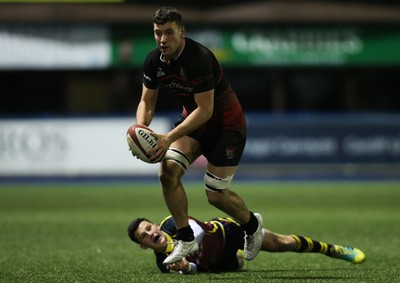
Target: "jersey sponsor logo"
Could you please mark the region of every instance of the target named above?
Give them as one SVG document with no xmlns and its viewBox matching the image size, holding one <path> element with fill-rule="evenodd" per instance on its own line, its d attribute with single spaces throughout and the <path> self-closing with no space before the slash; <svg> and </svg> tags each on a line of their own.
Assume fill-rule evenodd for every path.
<svg viewBox="0 0 400 283">
<path fill-rule="evenodd" d="M 166 86 L 171 89 L 175 90 L 179 90 L 184 91 L 190 93 L 192 93 L 194 89 L 192 86 L 186 86 L 181 83 L 173 80 L 168 83 L 166 83 Z"/>
</svg>

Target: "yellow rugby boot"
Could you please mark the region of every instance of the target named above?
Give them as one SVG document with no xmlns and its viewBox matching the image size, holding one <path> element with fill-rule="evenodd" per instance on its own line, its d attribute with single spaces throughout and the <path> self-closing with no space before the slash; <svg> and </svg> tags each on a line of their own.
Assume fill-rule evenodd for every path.
<svg viewBox="0 0 400 283">
<path fill-rule="evenodd" d="M 366 255 L 360 250 L 356 248 L 350 247 L 345 247 L 338 245 L 334 245 L 334 251 L 331 252 L 331 256 L 334 258 L 341 259 L 348 261 L 354 264 L 359 264 L 363 263 L 366 259 Z"/>
</svg>

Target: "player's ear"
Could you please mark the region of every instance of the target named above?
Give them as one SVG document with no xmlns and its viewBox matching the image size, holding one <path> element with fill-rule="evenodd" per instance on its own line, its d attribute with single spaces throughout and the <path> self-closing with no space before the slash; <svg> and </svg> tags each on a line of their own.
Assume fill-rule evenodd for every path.
<svg viewBox="0 0 400 283">
<path fill-rule="evenodd" d="M 180 30 L 181 34 L 181 37 L 184 37 L 186 33 L 186 27 L 184 26 L 182 26 Z"/>
</svg>

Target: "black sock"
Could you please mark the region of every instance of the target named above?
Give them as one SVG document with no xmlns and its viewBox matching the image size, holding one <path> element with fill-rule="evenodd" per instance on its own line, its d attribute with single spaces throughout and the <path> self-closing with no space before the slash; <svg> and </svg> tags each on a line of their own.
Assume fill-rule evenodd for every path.
<svg viewBox="0 0 400 283">
<path fill-rule="evenodd" d="M 186 242 L 195 240 L 194 239 L 194 234 L 192 229 L 189 224 L 188 226 L 182 228 L 177 230 L 176 239 L 179 240 L 186 241 Z"/>
<path fill-rule="evenodd" d="M 295 239 L 297 243 L 297 247 L 296 252 L 301 253 L 319 253 L 324 254 L 328 256 L 331 256 L 331 254 L 334 249 L 333 245 L 323 242 L 317 241 L 307 237 L 296 235 L 292 235 Z"/>
<path fill-rule="evenodd" d="M 241 226 L 245 231 L 247 235 L 251 235 L 255 233 L 257 229 L 259 224 L 258 220 L 253 213 L 253 212 L 250 211 L 250 219 L 248 223 L 244 224 L 241 225 Z"/>
</svg>

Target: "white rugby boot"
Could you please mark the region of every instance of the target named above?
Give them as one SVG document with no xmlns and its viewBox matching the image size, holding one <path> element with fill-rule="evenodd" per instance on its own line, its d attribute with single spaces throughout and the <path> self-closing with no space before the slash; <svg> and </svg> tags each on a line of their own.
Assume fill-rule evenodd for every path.
<svg viewBox="0 0 400 283">
<path fill-rule="evenodd" d="M 254 213 L 258 221 L 259 222 L 258 227 L 255 233 L 251 235 L 245 235 L 244 253 L 245 259 L 249 261 L 255 258 L 259 252 L 262 244 L 263 236 L 263 221 L 262 216 L 258 213 Z"/>
<path fill-rule="evenodd" d="M 188 242 L 180 240 L 179 240 L 175 242 L 175 246 L 173 250 L 169 256 L 163 261 L 163 264 L 166 265 L 174 263 L 180 261 L 185 257 L 198 251 L 199 247 L 197 242 L 195 238 L 193 241 Z"/>
</svg>

